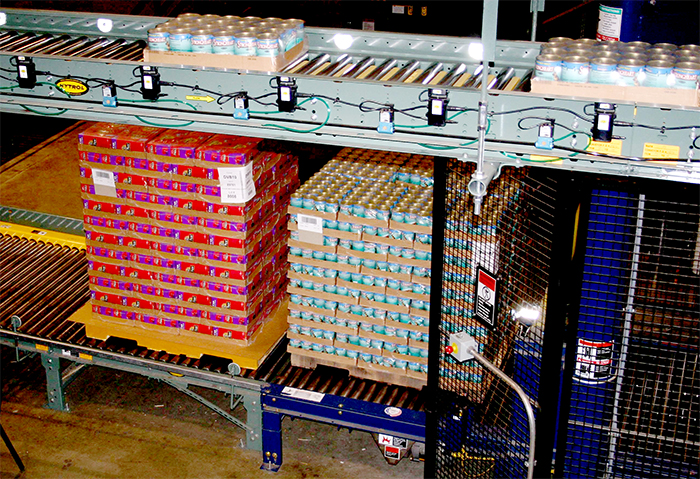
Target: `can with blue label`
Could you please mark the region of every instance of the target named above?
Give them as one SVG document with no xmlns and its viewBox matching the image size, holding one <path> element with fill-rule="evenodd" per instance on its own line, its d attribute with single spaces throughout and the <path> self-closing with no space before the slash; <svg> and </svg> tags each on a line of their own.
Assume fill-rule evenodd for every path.
<svg viewBox="0 0 700 479">
<path fill-rule="evenodd" d="M 304 40 L 305 32 L 304 21 L 299 19 L 288 19 L 283 23 L 293 29 L 293 37 L 292 39 L 293 43 L 288 48 L 288 49 L 299 43 L 302 43 Z"/>
<path fill-rule="evenodd" d="M 192 49 L 192 36 L 189 29 L 183 28 L 175 28 L 169 32 L 170 51 L 179 52 L 190 52 Z"/>
<path fill-rule="evenodd" d="M 248 29 L 239 31 L 235 35 L 236 40 L 235 47 L 235 55 L 240 56 L 257 56 L 257 34 L 253 31 Z"/>
<path fill-rule="evenodd" d="M 700 75 L 700 63 L 688 62 L 683 62 L 681 63 L 677 63 L 673 68 L 672 74 L 675 80 L 675 85 L 673 86 L 677 89 L 696 89 Z"/>
<path fill-rule="evenodd" d="M 157 27 L 148 31 L 148 46 L 149 50 L 154 51 L 169 51 L 169 33 L 167 29 L 162 27 Z"/>
<path fill-rule="evenodd" d="M 617 62 L 614 58 L 601 57 L 593 59 L 590 63 L 589 83 L 611 85 L 616 84 L 618 75 L 617 70 Z"/>
<path fill-rule="evenodd" d="M 209 29 L 200 29 L 192 31 L 191 44 L 191 51 L 195 53 L 213 53 L 212 45 L 213 37 Z"/>
<path fill-rule="evenodd" d="M 540 55 L 536 58 L 535 73 L 535 77 L 542 80 L 553 81 L 558 81 L 561 75 L 562 63 L 561 57 L 556 55 Z"/>
<path fill-rule="evenodd" d="M 212 51 L 214 54 L 227 55 L 235 55 L 235 38 L 234 31 L 227 29 L 222 29 L 213 33 L 212 46 Z M 301 201 L 297 201 L 297 203 L 301 203 Z"/>
<path fill-rule="evenodd" d="M 639 86 L 641 83 L 641 77 L 644 73 L 644 61 L 634 58 L 624 58 L 617 63 L 617 84 L 621 86 Z"/>
<path fill-rule="evenodd" d="M 271 32 L 261 33 L 257 35 L 257 56 L 266 57 L 275 57 L 279 55 L 280 51 L 280 39 L 279 35 L 275 31 Z"/>
<path fill-rule="evenodd" d="M 579 83 L 585 83 L 589 80 L 590 65 L 588 57 L 578 56 L 568 56 L 570 57 L 565 57 L 562 63 L 562 68 L 561 79 L 566 82 Z"/>
<path fill-rule="evenodd" d="M 668 88 L 673 81 L 672 70 L 673 72 L 673 63 L 665 60 L 652 60 L 646 63 L 644 70 L 645 77 L 643 85 L 648 87 L 663 88 Z"/>
</svg>

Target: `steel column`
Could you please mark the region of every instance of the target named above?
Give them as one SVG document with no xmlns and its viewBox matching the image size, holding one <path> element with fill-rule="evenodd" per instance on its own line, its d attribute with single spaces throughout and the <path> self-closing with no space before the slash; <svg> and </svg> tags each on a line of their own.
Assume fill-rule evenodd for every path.
<svg viewBox="0 0 700 479">
<path fill-rule="evenodd" d="M 281 426 L 283 415 L 279 413 L 264 411 L 262 415 L 262 421 L 263 427 L 262 432 L 263 454 L 263 462 L 261 469 L 267 470 L 275 472 L 279 470 L 283 461 L 282 434 Z"/>
<path fill-rule="evenodd" d="M 47 402 L 46 407 L 60 411 L 68 412 L 69 409 L 64 397 L 63 384 L 60 368 L 60 358 L 42 353 L 41 360 L 46 372 L 47 390 Z"/>
</svg>

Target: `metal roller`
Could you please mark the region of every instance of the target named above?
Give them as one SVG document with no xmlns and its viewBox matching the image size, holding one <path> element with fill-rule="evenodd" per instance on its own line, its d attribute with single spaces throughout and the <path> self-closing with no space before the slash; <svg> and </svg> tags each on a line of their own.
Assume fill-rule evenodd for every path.
<svg viewBox="0 0 700 479">
<path fill-rule="evenodd" d="M 352 67 L 349 71 L 345 72 L 344 77 L 356 78 L 366 71 L 370 67 L 375 64 L 375 58 L 371 57 L 365 57 Z"/>
<path fill-rule="evenodd" d="M 369 80 L 377 79 L 381 79 L 385 75 L 393 68 L 395 67 L 398 62 L 394 59 L 388 59 L 380 65 L 365 78 Z"/>
<path fill-rule="evenodd" d="M 514 91 L 530 91 L 531 87 L 531 81 L 533 74 L 533 69 L 529 69 L 523 76 L 519 81 L 514 88 Z"/>
<path fill-rule="evenodd" d="M 301 68 L 300 70 L 295 73 L 300 74 L 308 74 L 319 66 L 327 62 L 330 58 L 330 54 L 324 53 L 319 55 Z"/>
<path fill-rule="evenodd" d="M 38 37 L 33 33 L 28 33 L 16 38 L 12 39 L 11 41 L 0 47 L 3 51 L 13 51 L 17 48 L 19 48 L 24 45 L 32 41 Z"/>
<path fill-rule="evenodd" d="M 90 42 L 89 42 L 81 47 L 74 50 L 68 51 L 61 54 L 68 56 L 78 57 L 85 53 L 101 46 L 105 46 L 110 43 L 110 40 L 106 38 L 99 38 Z"/>
<path fill-rule="evenodd" d="M 125 43 L 127 41 L 123 39 L 119 39 L 111 42 L 105 45 L 96 44 L 87 50 L 80 53 L 79 56 L 86 58 L 93 58 L 98 57 L 102 54 L 106 54 L 107 52 L 111 52 L 115 50 Z"/>
<path fill-rule="evenodd" d="M 66 35 L 60 35 L 62 36 L 52 38 L 52 39 L 46 42 L 42 42 L 27 48 L 22 48 L 22 53 L 36 53 L 40 51 L 51 47 L 52 46 L 58 45 L 70 40 L 70 36 Z"/>
<path fill-rule="evenodd" d="M 487 89 L 491 89 L 500 90 L 504 88 L 513 77 L 515 73 L 515 69 L 508 67 L 500 72 L 495 79 L 492 79 L 487 86 Z"/>
<path fill-rule="evenodd" d="M 103 56 L 102 58 L 114 60 L 123 60 L 132 59 L 137 57 L 141 58 L 143 54 L 142 52 L 146 45 L 145 41 L 139 40 L 128 45 L 120 52 L 106 56 Z"/>
<path fill-rule="evenodd" d="M 463 86 L 464 88 L 477 87 L 480 85 L 483 74 L 483 65 L 476 66 L 477 67 L 472 75 Z"/>
<path fill-rule="evenodd" d="M 461 63 L 454 67 L 439 83 L 439 85 L 444 86 L 453 86 L 459 79 L 463 74 L 467 72 L 467 64 Z"/>
<path fill-rule="evenodd" d="M 289 71 L 293 69 L 297 66 L 304 61 L 308 60 L 309 56 L 308 52 L 305 52 L 304 54 L 292 62 L 281 70 L 282 74 Z"/>
<path fill-rule="evenodd" d="M 77 38 L 51 45 L 44 46 L 33 53 L 40 54 L 58 54 L 55 52 L 59 52 L 85 43 L 90 39 L 86 36 L 82 36 Z"/>
<path fill-rule="evenodd" d="M 119 54 L 124 52 L 129 46 L 124 39 L 119 42 L 113 42 L 109 44 L 92 51 L 85 55 L 80 55 L 90 58 L 109 58 L 110 56 Z"/>
<path fill-rule="evenodd" d="M 13 31 L 8 31 L 0 34 L 0 44 L 12 38 L 17 35 L 17 33 Z"/>
<path fill-rule="evenodd" d="M 416 71 L 420 66 L 420 61 L 414 60 L 409 63 L 391 77 L 386 80 L 390 81 L 403 82 L 410 77 L 412 73 Z"/>
<path fill-rule="evenodd" d="M 50 42 L 54 39 L 53 35 L 46 34 L 36 38 L 33 40 L 23 44 L 20 46 L 16 46 L 12 51 L 20 53 L 25 53 L 29 49 L 40 47 Z"/>
<path fill-rule="evenodd" d="M 99 44 L 105 40 L 103 39 L 95 39 L 91 40 L 86 37 L 85 41 L 77 42 L 70 45 L 66 45 L 62 48 L 51 52 L 51 54 L 56 55 L 69 56 L 73 56 L 78 53 L 84 52 L 93 46 Z"/>
<path fill-rule="evenodd" d="M 415 83 L 420 83 L 426 85 L 430 83 L 435 77 L 439 73 L 443 70 L 444 66 L 442 63 L 438 62 L 433 64 L 427 69 L 416 79 Z"/>
<path fill-rule="evenodd" d="M 341 54 L 331 65 L 323 74 L 326 76 L 331 77 L 339 72 L 352 61 L 352 57 L 347 54 Z"/>
</svg>

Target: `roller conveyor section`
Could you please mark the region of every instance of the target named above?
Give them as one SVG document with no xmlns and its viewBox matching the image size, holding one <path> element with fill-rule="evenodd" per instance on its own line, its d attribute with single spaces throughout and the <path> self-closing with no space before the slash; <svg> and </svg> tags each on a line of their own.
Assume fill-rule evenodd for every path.
<svg viewBox="0 0 700 479">
<path fill-rule="evenodd" d="M 112 60 L 143 61 L 143 51 L 147 44 L 144 40 L 129 40 L 121 38 L 116 39 L 105 37 L 91 38 L 87 36 L 72 36 L 65 34 L 42 34 L 31 32 L 23 33 L 12 31 L 0 32 L 0 53 L 37 54 L 67 57 L 74 57 Z"/>
<path fill-rule="evenodd" d="M 480 88 L 482 79 L 482 65 L 451 64 L 442 62 L 433 62 L 414 59 L 407 61 L 391 58 L 383 59 L 375 57 L 353 57 L 347 54 L 334 56 L 329 53 L 312 52 L 290 64 L 281 71 L 292 76 L 309 75 L 321 78 L 356 79 L 384 82 L 397 82 L 407 84 L 420 84 L 428 86 L 440 86 L 454 88 Z M 487 88 L 491 90 L 514 91 L 529 91 L 529 80 L 532 75 L 532 70 L 526 70 L 521 78 L 516 76 L 516 70 L 512 67 L 507 66 L 495 69 L 489 77 Z"/>
<path fill-rule="evenodd" d="M 105 341 L 87 337 L 84 325 L 70 320 L 71 315 L 88 302 L 90 297 L 85 250 L 0 233 L 0 282 L 3 286 L 0 292 L 0 330 L 32 336 L 49 342 L 66 343 L 120 355 L 156 361 L 221 374 L 228 374 L 230 360 L 205 355 L 199 358 L 171 354 L 138 346 L 135 341 L 111 337 Z M 290 355 L 286 351 L 286 340 L 282 342 L 257 370 L 242 369 L 240 377 L 264 383 L 285 386 L 417 411 L 422 411 L 425 403 L 424 393 L 415 389 L 351 377 L 343 370 L 320 366 L 313 370 L 292 366 Z"/>
</svg>

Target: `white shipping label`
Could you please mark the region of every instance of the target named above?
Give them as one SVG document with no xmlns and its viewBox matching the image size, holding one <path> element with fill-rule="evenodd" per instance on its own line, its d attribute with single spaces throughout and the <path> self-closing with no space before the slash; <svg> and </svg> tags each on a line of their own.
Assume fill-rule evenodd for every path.
<svg viewBox="0 0 700 479">
<path fill-rule="evenodd" d="M 384 434 L 379 434 L 378 441 L 380 445 L 389 445 L 389 446 L 393 445 L 393 436 Z"/>
<path fill-rule="evenodd" d="M 19 77 L 22 78 L 28 78 L 28 74 L 26 66 L 22 65 L 20 65 L 19 68 Z"/>
<path fill-rule="evenodd" d="M 242 189 L 223 185 L 220 187 L 221 191 L 221 203 L 244 203 L 250 200 L 255 196 L 256 192 L 254 183 L 251 182 L 246 188 Z"/>
<path fill-rule="evenodd" d="M 114 188 L 116 187 L 114 177 L 114 175 L 112 171 L 97 169 L 93 168 L 92 171 L 93 184 L 96 185 L 106 186 Z"/>
<path fill-rule="evenodd" d="M 222 187 L 237 188 L 242 190 L 249 187 L 249 183 L 253 183 L 253 167 L 252 163 L 249 163 L 242 167 L 222 167 L 218 168 L 219 182 Z"/>
<path fill-rule="evenodd" d="M 302 231 L 306 231 L 323 234 L 323 219 L 315 216 L 306 215 L 302 214 L 297 214 L 297 219 L 298 229 Z"/>
<path fill-rule="evenodd" d="M 405 6 L 403 5 L 392 5 L 392 13 L 395 14 L 404 14 L 405 12 Z"/>
<path fill-rule="evenodd" d="M 289 387 L 284 387 L 281 394 L 285 396 L 317 402 L 321 402 L 325 395 L 325 394 L 312 391 L 305 390 Z"/>
</svg>

